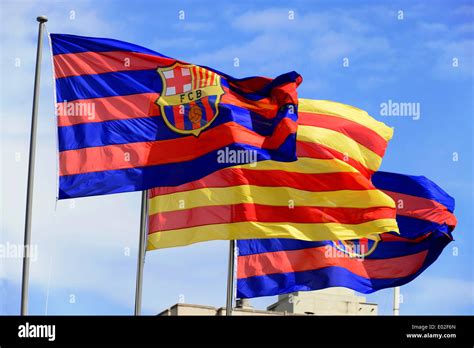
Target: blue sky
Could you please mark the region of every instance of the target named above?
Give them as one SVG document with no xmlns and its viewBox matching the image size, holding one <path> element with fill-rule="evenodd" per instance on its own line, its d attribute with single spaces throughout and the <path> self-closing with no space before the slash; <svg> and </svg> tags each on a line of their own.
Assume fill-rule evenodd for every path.
<svg viewBox="0 0 474 348">
<path fill-rule="evenodd" d="M 269 1 L 136 1 L 8 1 L 1 2 L 1 171 L 1 226 L 0 243 L 20 246 L 23 240 L 28 144 L 38 14 L 48 15 L 48 32 L 107 37 L 132 42 L 193 63 L 207 65 L 237 77 L 256 75 L 274 76 L 296 69 L 305 79 L 298 92 L 301 97 L 332 100 L 360 107 L 396 130 L 382 165 L 382 170 L 426 176 L 437 183 L 456 199 L 457 228 L 454 232 L 455 241 L 448 246 L 437 262 L 416 280 L 402 288 L 401 314 L 474 314 L 473 239 L 473 186 L 474 6 L 472 1 L 356 1 Z M 140 192 L 56 202 L 55 124 L 50 54 L 45 41 L 38 132 L 32 241 L 38 248 L 38 259 L 31 264 L 30 314 L 133 314 L 140 203 Z M 223 306 L 225 302 L 228 242 L 216 241 L 192 246 L 150 252 L 147 256 L 144 277 L 143 310 L 144 314 L 155 314 L 181 300 L 188 303 Z M 11 255 L 0 262 L 0 314 L 18 314 L 20 305 L 21 258 Z M 388 101 L 420 104 L 421 118 L 381 116 L 380 104 Z M 379 313 L 391 314 L 391 289 L 366 296 L 367 301 L 379 303 Z M 262 309 L 276 300 L 272 297 L 252 300 L 254 306 Z M 295 19 L 289 20 L 289 11 L 293 11 Z M 184 20 L 179 19 L 180 11 L 184 11 Z M 239 59 L 239 67 L 234 66 L 235 58 Z"/>
</svg>

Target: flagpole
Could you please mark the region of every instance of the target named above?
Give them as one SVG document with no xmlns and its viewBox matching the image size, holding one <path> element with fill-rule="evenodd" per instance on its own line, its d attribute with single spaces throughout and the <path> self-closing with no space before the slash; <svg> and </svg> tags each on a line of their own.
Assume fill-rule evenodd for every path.
<svg viewBox="0 0 474 348">
<path fill-rule="evenodd" d="M 34 87 L 31 128 L 30 135 L 29 160 L 28 169 L 27 194 L 26 202 L 25 221 L 24 243 L 23 256 L 22 284 L 21 295 L 21 315 L 27 315 L 28 311 L 28 292 L 29 276 L 30 256 L 29 254 L 31 238 L 31 230 L 32 208 L 33 199 L 34 175 L 37 123 L 37 119 L 39 99 L 40 89 L 40 80 L 43 34 L 44 25 L 48 20 L 46 16 L 38 16 L 37 19 L 39 23 L 36 60 Z"/>
<path fill-rule="evenodd" d="M 135 308 L 134 315 L 136 316 L 141 315 L 142 289 L 143 274 L 144 262 L 146 248 L 147 226 L 148 204 L 148 197 L 147 190 L 142 191 L 141 204 L 140 232 L 139 241 L 139 247 L 137 263 L 136 283 L 135 302 Z"/>
<path fill-rule="evenodd" d="M 394 316 L 398 316 L 400 313 L 400 287 L 394 287 L 393 290 L 393 314 Z"/>
<path fill-rule="evenodd" d="M 227 288 L 226 311 L 226 316 L 232 316 L 233 307 L 234 281 L 235 259 L 235 240 L 231 240 L 229 243 L 229 254 L 228 271 Z"/>
</svg>

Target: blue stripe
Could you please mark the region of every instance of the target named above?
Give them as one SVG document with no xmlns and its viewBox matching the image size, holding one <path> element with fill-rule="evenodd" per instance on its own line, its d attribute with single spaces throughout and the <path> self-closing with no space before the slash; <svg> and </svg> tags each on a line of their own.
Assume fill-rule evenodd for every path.
<svg viewBox="0 0 474 348">
<path fill-rule="evenodd" d="M 453 212 L 455 207 L 454 199 L 450 196 L 442 189 L 432 181 L 423 176 L 415 176 L 392 173 L 384 172 L 376 172 L 372 177 L 372 181 L 376 187 L 382 190 L 386 190 L 415 196 L 424 198 L 434 200 L 447 207 L 449 211 Z"/>
<path fill-rule="evenodd" d="M 237 163 L 220 163 L 216 161 L 219 149 L 191 161 L 138 168 L 105 171 L 65 176 L 60 176 L 59 183 L 59 199 L 61 199 L 108 194 L 132 191 L 140 191 L 160 186 L 175 186 L 202 178 L 220 169 L 235 165 Z M 291 134 L 277 150 L 265 150 L 244 144 L 235 143 L 227 147 L 231 150 L 251 150 L 256 151 L 258 161 L 266 160 L 287 161 L 296 161 L 295 150 L 295 135 Z"/>
<path fill-rule="evenodd" d="M 229 81 L 237 83 L 241 83 L 247 80 L 259 77 L 254 77 L 241 79 L 237 79 L 224 73 L 218 71 L 209 67 L 202 66 L 207 69 L 215 72 L 224 77 L 221 80 L 222 85 L 228 88 L 234 92 L 239 94 L 247 99 L 256 101 L 266 97 L 271 97 L 273 89 L 288 83 L 295 82 L 300 75 L 294 71 L 283 74 L 278 76 L 273 79 L 266 85 L 262 89 L 251 92 L 244 92 L 240 89 L 229 84 L 228 80 Z"/>
<path fill-rule="evenodd" d="M 184 129 L 187 130 L 192 130 L 192 123 L 190 120 L 190 114 L 189 116 L 190 108 L 190 104 L 185 104 L 184 106 L 183 104 L 184 113 L 183 117 L 184 123 Z"/>
<path fill-rule="evenodd" d="M 200 127 L 201 127 L 205 126 L 208 122 L 205 120 L 208 118 L 212 118 L 214 114 L 214 110 L 211 116 L 206 114 L 206 110 L 203 104 L 203 100 L 201 99 L 197 101 L 196 100 L 196 105 L 200 108 L 202 117 L 201 118 L 200 123 Z M 213 111 L 212 104 L 210 100 L 209 100 L 210 106 Z M 209 99 L 210 99 L 210 97 L 205 97 Z"/>
<path fill-rule="evenodd" d="M 450 227 L 445 224 L 441 224 L 411 217 L 397 215 L 397 222 L 400 232 L 403 237 L 413 239 L 423 235 L 429 232 L 436 231 L 440 231 L 446 233 L 450 233 Z"/>
<path fill-rule="evenodd" d="M 114 120 L 92 123 L 87 123 L 70 126 L 58 127 L 59 147 L 59 151 L 71 150 L 92 147 L 139 142 L 153 141 L 179 138 L 186 136 L 177 133 L 169 129 L 161 116 L 120 120 Z M 276 126 L 280 123 L 282 119 L 287 117 L 296 122 L 296 114 L 289 112 L 288 108 L 282 108 L 274 119 L 267 119 L 255 113 L 237 106 L 226 104 L 220 104 L 219 109 L 219 115 L 214 121 L 206 130 L 208 130 L 228 122 L 234 122 L 263 136 L 269 136 L 273 133 Z"/>
<path fill-rule="evenodd" d="M 406 242 L 400 241 L 380 242 L 375 249 L 371 254 L 364 257 L 367 259 L 386 259 L 389 263 L 391 258 L 395 258 L 415 254 L 421 252 L 425 250 L 429 250 L 433 245 L 433 241 L 444 241 L 447 245 L 452 239 L 445 234 L 440 231 L 433 231 L 432 234 L 425 239 L 419 242 Z"/>
<path fill-rule="evenodd" d="M 336 266 L 313 270 L 298 272 L 283 273 L 237 279 L 237 298 L 246 298 L 266 296 L 271 296 L 299 291 L 307 291 L 318 290 L 330 287 L 346 287 L 365 294 L 370 293 L 386 288 L 404 285 L 416 278 L 437 259 L 446 245 L 451 241 L 443 236 L 434 236 L 429 244 L 428 254 L 421 268 L 416 272 L 410 276 L 398 278 L 380 279 L 372 279 L 359 276 L 342 267 Z"/>
<path fill-rule="evenodd" d="M 126 95 L 145 93 L 161 93 L 162 87 L 162 82 L 160 77 L 156 70 L 136 70 L 138 71 L 116 72 L 106 73 L 102 74 L 74 76 L 64 78 L 56 79 L 57 101 L 59 102 L 83 99 L 99 98 Z"/>
<path fill-rule="evenodd" d="M 112 39 L 88 37 L 65 34 L 51 34 L 52 47 L 53 51 L 53 55 L 72 53 L 78 53 L 91 51 L 94 52 L 121 51 L 142 53 L 149 54 L 161 57 L 166 57 L 166 56 L 141 46 L 118 40 Z"/>
<path fill-rule="evenodd" d="M 394 286 L 393 284 L 401 279 L 369 279 L 356 275 L 344 268 L 335 266 L 321 269 L 299 272 L 283 273 L 238 279 L 237 284 L 237 298 L 249 298 L 267 296 L 271 296 L 299 291 L 307 291 L 318 290 L 330 287 L 345 287 L 363 293 L 370 293 L 378 289 Z"/>
<path fill-rule="evenodd" d="M 331 242 L 325 241 L 311 242 L 293 239 L 283 239 L 270 238 L 266 239 L 259 239 L 239 240 L 237 241 L 238 253 L 239 256 L 244 256 L 248 255 L 265 253 L 270 252 L 274 252 L 288 250 L 300 250 L 302 249 L 319 247 L 327 245 L 331 245 Z"/>
<path fill-rule="evenodd" d="M 327 246 L 337 250 L 331 241 L 312 242 L 290 239 L 251 239 L 249 240 L 238 240 L 237 245 L 239 252 L 239 256 L 246 256 L 256 254 L 262 254 L 283 251 L 294 251 Z M 434 230 L 433 235 L 422 241 L 417 243 L 400 241 L 401 242 L 380 242 L 372 253 L 364 257 L 366 259 L 387 259 L 414 254 L 429 248 L 433 236 L 441 238 L 446 238 L 447 242 L 452 239 L 439 230 Z"/>
<path fill-rule="evenodd" d="M 172 106 L 166 105 L 168 106 L 164 106 L 164 113 L 168 116 L 167 118 L 170 122 L 172 125 L 176 127 L 176 118 L 181 116 L 180 115 L 176 115 Z M 162 128 L 158 128 L 156 129 L 160 129 L 160 132 L 164 132 L 169 133 L 170 137 L 166 139 L 171 139 L 181 137 L 176 133 L 170 130 L 168 132 L 169 127 L 165 124 L 163 119 L 160 120 L 153 120 L 160 122 L 159 127 L 164 127 Z M 127 122 L 120 121 L 118 122 L 125 123 L 129 123 Z M 121 134 L 122 138 L 125 134 Z M 132 136 L 137 137 L 135 134 Z M 108 143 L 106 140 L 104 143 Z M 107 127 L 106 123 L 104 126 Z M 138 136 L 140 137 L 139 133 Z"/>
</svg>

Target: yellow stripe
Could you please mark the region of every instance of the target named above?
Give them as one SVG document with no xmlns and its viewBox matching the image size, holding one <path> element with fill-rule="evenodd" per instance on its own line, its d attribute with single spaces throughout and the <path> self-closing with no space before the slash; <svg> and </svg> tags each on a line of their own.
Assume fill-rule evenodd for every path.
<svg viewBox="0 0 474 348">
<path fill-rule="evenodd" d="M 207 85 L 211 85 L 211 71 L 209 70 L 207 70 Z"/>
<path fill-rule="evenodd" d="M 291 162 L 280 162 L 269 160 L 251 163 L 249 164 L 233 166 L 232 168 L 239 168 L 251 170 L 276 170 L 289 172 L 313 174 L 319 174 L 341 172 L 358 172 L 357 170 L 346 162 L 338 159 L 319 159 L 304 157 L 300 157 L 297 161 Z"/>
<path fill-rule="evenodd" d="M 314 143 L 321 144 L 345 154 L 350 158 L 356 160 L 367 168 L 373 171 L 377 171 L 381 164 L 382 158 L 371 150 L 360 144 L 351 138 L 337 131 L 311 126 L 298 125 L 297 139 L 301 141 L 313 142 Z"/>
<path fill-rule="evenodd" d="M 235 186 L 215 188 L 205 188 L 182 192 L 178 192 L 154 197 L 150 199 L 150 209 L 149 214 L 195 208 L 196 207 L 241 204 L 247 203 L 274 206 L 288 206 L 293 203 L 296 206 L 337 207 L 345 208 L 395 207 L 395 203 L 389 196 L 378 190 L 347 190 L 316 192 L 302 190 L 286 187 L 265 187 L 250 185 Z"/>
<path fill-rule="evenodd" d="M 382 122 L 377 121 L 366 112 L 360 109 L 340 103 L 324 100 L 315 100 L 299 98 L 299 110 L 305 112 L 319 113 L 336 116 L 359 123 L 360 124 L 371 129 L 376 132 L 387 141 L 391 139 L 393 134 L 393 129 L 387 126 Z"/>
<path fill-rule="evenodd" d="M 231 240 L 261 238 L 289 238 L 310 241 L 335 240 L 343 240 L 363 238 L 372 238 L 378 234 L 391 231 L 399 231 L 395 219 L 380 219 L 360 224 L 320 223 L 321 224 L 286 223 L 240 222 L 236 223 L 212 225 L 200 226 L 183 229 L 154 233 L 148 236 L 147 250 L 187 245 L 199 242 L 213 240 Z"/>
<path fill-rule="evenodd" d="M 197 69 L 199 68 L 195 68 L 194 70 L 193 68 L 193 82 L 194 84 L 193 89 L 197 89 L 198 87 L 198 78 Z"/>
</svg>

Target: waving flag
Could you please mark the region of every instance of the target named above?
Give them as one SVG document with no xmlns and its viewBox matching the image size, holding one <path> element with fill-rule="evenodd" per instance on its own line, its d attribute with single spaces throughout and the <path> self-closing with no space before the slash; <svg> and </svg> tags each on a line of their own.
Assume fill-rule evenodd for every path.
<svg viewBox="0 0 474 348">
<path fill-rule="evenodd" d="M 248 240 L 238 241 L 238 297 L 243 298 L 266 296 L 302 291 L 316 290 L 331 287 L 346 287 L 364 293 L 370 293 L 381 289 L 403 285 L 416 278 L 438 258 L 444 248 L 452 239 L 451 233 L 456 225 L 456 220 L 453 214 L 455 200 L 435 184 L 425 177 L 379 172 L 373 175 L 374 184 L 393 198 L 397 205 L 397 218 L 400 234 L 386 233 L 380 235 L 380 241 L 366 240 L 309 242 L 285 239 Z"/>
<path fill-rule="evenodd" d="M 210 240 L 246 239 L 253 238 L 292 238 L 312 241 L 325 240 L 352 239 L 389 231 L 397 231 L 395 204 L 391 198 L 375 188 L 370 180 L 370 176 L 379 166 L 392 130 L 363 111 L 346 105 L 332 102 L 300 99 L 297 142 L 298 161 L 289 163 L 266 161 L 223 169 L 197 181 L 175 187 L 161 187 L 150 190 L 150 199 L 148 249 L 175 247 Z"/>
<path fill-rule="evenodd" d="M 273 79 L 258 77 L 236 79 L 213 69 L 186 63 L 163 55 L 143 47 L 117 40 L 58 34 L 51 34 L 56 84 L 59 146 L 59 199 L 143 190 L 159 186 L 176 186 L 199 179 L 219 169 L 239 164 L 263 160 L 296 161 L 296 140 L 297 100 L 296 89 L 302 78 L 294 71 Z M 234 161 L 217 158 L 224 150 L 233 155 Z M 237 158 L 234 153 L 251 153 Z"/>
</svg>

